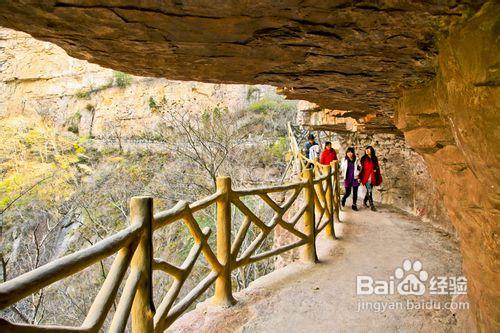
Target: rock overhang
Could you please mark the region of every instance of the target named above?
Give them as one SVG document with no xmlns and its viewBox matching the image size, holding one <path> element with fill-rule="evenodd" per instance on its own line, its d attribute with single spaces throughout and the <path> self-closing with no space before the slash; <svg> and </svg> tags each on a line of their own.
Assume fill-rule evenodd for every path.
<svg viewBox="0 0 500 333">
<path fill-rule="evenodd" d="M 0 8 L 0 25 L 27 32 L 37 38 L 52 42 L 64 48 L 71 56 L 136 75 L 220 83 L 269 84 L 284 87 L 283 92 L 288 98 L 306 100 L 328 109 L 349 111 L 349 117 L 365 124 L 360 128 L 378 132 L 396 132 L 393 119 L 395 103 L 404 90 L 425 86 L 434 78 L 436 71 L 437 39 L 446 33 L 450 24 L 475 11 L 483 1 L 432 1 L 424 3 L 406 0 L 396 1 L 302 1 L 294 0 L 272 1 L 163 1 L 104 0 L 18 1 L 6 0 Z"/>
</svg>

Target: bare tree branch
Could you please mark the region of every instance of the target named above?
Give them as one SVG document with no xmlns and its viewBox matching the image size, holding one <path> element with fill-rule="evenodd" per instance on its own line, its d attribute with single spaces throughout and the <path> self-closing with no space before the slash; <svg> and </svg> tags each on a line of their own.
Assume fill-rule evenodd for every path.
<svg viewBox="0 0 500 333">
<path fill-rule="evenodd" d="M 55 175 L 51 175 L 51 176 L 46 177 L 38 181 L 28 188 L 20 193 L 18 196 L 11 201 L 0 211 L 0 215 L 4 214 L 14 203 L 32 190 L 46 180 L 53 177 Z"/>
</svg>

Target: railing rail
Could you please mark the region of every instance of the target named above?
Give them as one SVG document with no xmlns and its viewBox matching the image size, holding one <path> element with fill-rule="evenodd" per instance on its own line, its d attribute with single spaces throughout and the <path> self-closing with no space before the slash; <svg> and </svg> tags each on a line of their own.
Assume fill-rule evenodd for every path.
<svg viewBox="0 0 500 333">
<path fill-rule="evenodd" d="M 109 332 L 124 332 L 130 314 L 133 332 L 163 332 L 214 283 L 215 291 L 212 302 L 219 305 L 228 306 L 235 302 L 232 294 L 231 271 L 302 246 L 301 259 L 307 262 L 317 262 L 315 245 L 316 237 L 324 230 L 327 238 L 334 239 L 334 218 L 338 216 L 339 193 L 338 188 L 338 164 L 335 160 L 330 166 L 315 164 L 314 169 L 304 167 L 301 180 L 291 184 L 250 189 L 235 190 L 231 189 L 231 178 L 220 176 L 217 180 L 217 192 L 193 203 L 180 202 L 170 209 L 153 215 L 153 199 L 149 197 L 133 197 L 130 202 L 131 226 L 90 247 L 58 259 L 39 268 L 21 275 L 0 285 L 0 309 L 4 309 L 33 293 L 59 280 L 74 274 L 95 263 L 117 253 L 109 272 L 84 321 L 80 327 L 31 325 L 12 323 L 0 318 L 0 332 L 99 332 L 117 296 L 120 287 L 128 271 L 122 292 L 110 325 Z M 152 240 L 154 231 L 180 221 L 185 224 L 194 240 L 194 244 L 182 265 L 175 266 L 160 258 L 154 258 Z M 210 267 L 210 273 L 182 298 L 178 299 L 181 290 L 200 255 L 204 256 Z M 210 228 L 201 229 L 193 214 L 216 204 L 217 219 L 216 228 L 216 250 L 212 249 L 208 241 L 211 232 Z M 157 309 L 153 303 L 153 289 L 152 273 L 154 269 L 172 276 L 172 284 Z M 266 238 L 278 226 L 299 239 L 287 245 L 256 253 Z M 241 199 L 248 196 L 259 196 L 275 213 L 267 223 L 257 216 Z M 234 206 L 245 216 L 233 240 L 231 234 L 231 210 Z M 246 249 L 241 248 L 251 224 L 257 227 L 258 234 Z M 286 198 L 280 205 L 270 197 L 274 193 L 282 193 Z M 295 202 L 300 202 L 299 207 L 291 217 L 285 219 L 285 213 L 291 215 L 290 209 Z M 297 201 L 302 192 L 303 202 Z M 297 228 L 302 221 L 302 228 Z"/>
</svg>

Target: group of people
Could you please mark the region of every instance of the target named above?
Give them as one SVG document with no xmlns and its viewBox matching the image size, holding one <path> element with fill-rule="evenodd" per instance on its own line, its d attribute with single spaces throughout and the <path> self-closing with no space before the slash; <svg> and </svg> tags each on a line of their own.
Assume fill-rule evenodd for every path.
<svg viewBox="0 0 500 333">
<path fill-rule="evenodd" d="M 373 187 L 382 184 L 382 178 L 378 161 L 374 148 L 368 145 L 365 149 L 365 153 L 358 163 L 354 147 L 347 148 L 346 153 L 340 164 L 341 174 L 344 182 L 345 192 L 340 202 L 344 208 L 348 197 L 352 194 L 352 209 L 357 212 L 357 200 L 358 190 L 360 183 L 366 187 L 366 194 L 363 201 L 365 207 L 370 207 L 372 211 L 376 211 L 373 199 Z M 304 148 L 304 153 L 307 158 L 312 161 L 317 161 L 323 165 L 329 165 L 333 161 L 338 160 L 336 152 L 332 147 L 331 142 L 326 142 L 322 152 L 319 145 L 315 140 L 314 134 L 310 134 L 307 142 Z M 309 163 L 309 167 L 313 168 L 315 163 Z"/>
</svg>

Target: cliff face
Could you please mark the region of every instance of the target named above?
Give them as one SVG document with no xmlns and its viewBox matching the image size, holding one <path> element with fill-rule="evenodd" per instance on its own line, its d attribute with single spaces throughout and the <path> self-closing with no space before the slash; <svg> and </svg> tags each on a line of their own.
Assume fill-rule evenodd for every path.
<svg viewBox="0 0 500 333">
<path fill-rule="evenodd" d="M 499 309 L 497 301 L 499 296 L 498 283 L 498 230 L 500 195 L 498 187 L 500 176 L 499 170 L 500 140 L 499 130 L 500 116 L 500 75 L 498 57 L 500 53 L 499 30 L 500 6 L 489 3 L 464 26 L 456 30 L 440 45 L 439 72 L 435 81 L 428 88 L 406 92 L 399 104 L 396 124 L 405 134 L 406 141 L 424 157 L 437 187 L 443 198 L 453 224 L 460 236 L 465 271 L 469 279 L 469 294 L 476 303 L 476 315 L 483 331 L 494 331 L 498 329 Z"/>
<path fill-rule="evenodd" d="M 275 88 L 270 86 L 226 85 L 192 82 L 174 81 L 158 78 L 151 78 L 131 76 L 69 57 L 63 49 L 51 43 L 39 41 L 24 33 L 0 27 L 0 61 L 2 68 L 0 75 L 0 116 L 19 113 L 40 115 L 53 121 L 57 126 L 66 127 L 81 134 L 102 138 L 114 137 L 118 134 L 124 138 L 134 138 L 151 135 L 162 119 L 155 108 L 159 105 L 169 108 L 174 108 L 180 112 L 202 112 L 217 107 L 238 110 L 246 107 L 258 99 L 269 97 L 276 98 Z"/>
<path fill-rule="evenodd" d="M 432 224 L 438 228 L 454 236 L 456 233 L 451 223 L 447 212 L 442 203 L 442 198 L 433 182 L 426 164 L 423 158 L 406 144 L 402 137 L 392 134 L 377 134 L 371 135 L 351 133 L 346 133 L 338 136 L 342 147 L 340 156 L 345 156 L 345 147 L 354 146 L 360 158 L 364 154 L 365 146 L 372 145 L 375 149 L 380 162 L 383 182 L 374 192 L 376 201 L 395 206 Z"/>
<path fill-rule="evenodd" d="M 387 182 L 381 186 L 381 201 L 390 202 L 409 211 L 408 198 L 415 198 L 414 206 L 434 223 L 448 231 L 454 231 L 460 238 L 464 260 L 464 269 L 469 279 L 470 296 L 476 303 L 475 312 L 483 331 L 493 331 L 499 314 L 495 300 L 498 296 L 497 284 L 498 272 L 495 262 L 498 251 L 498 206 L 500 201 L 499 182 L 499 131 L 500 87 L 499 64 L 500 44 L 498 39 L 500 6 L 490 3 L 463 26 L 453 29 L 449 37 L 440 41 L 438 63 L 439 69 L 436 79 L 426 88 L 405 91 L 396 108 L 395 125 L 403 132 L 406 143 L 399 146 L 390 145 L 378 150 L 380 155 L 400 162 L 401 168 L 381 167 Z M 377 130 L 369 127 L 369 119 L 352 117 L 346 111 L 322 109 L 317 105 L 302 102 L 300 122 L 314 129 L 340 130 L 347 143 L 357 143 L 354 134 L 349 132 L 361 129 L 375 134 Z M 376 133 L 366 144 L 376 143 Z M 396 199 L 401 196 L 407 198 L 401 202 Z M 406 175 L 401 170 L 410 171 Z"/>
<path fill-rule="evenodd" d="M 372 116 L 371 122 L 374 127 L 396 130 L 391 120 L 400 90 L 420 86 L 432 80 L 435 74 L 436 39 L 446 32 L 450 24 L 478 8 L 482 0 L 465 2 L 447 1 L 320 1 L 316 0 L 254 1 L 139 1 L 64 0 L 22 3 L 15 1 L 4 1 L 0 10 L 0 25 L 28 32 L 35 37 L 61 45 L 71 56 L 136 75 L 209 82 L 268 84 L 286 87 L 286 95 L 292 99 L 307 100 L 329 108 L 348 110 L 354 117 Z"/>
</svg>

